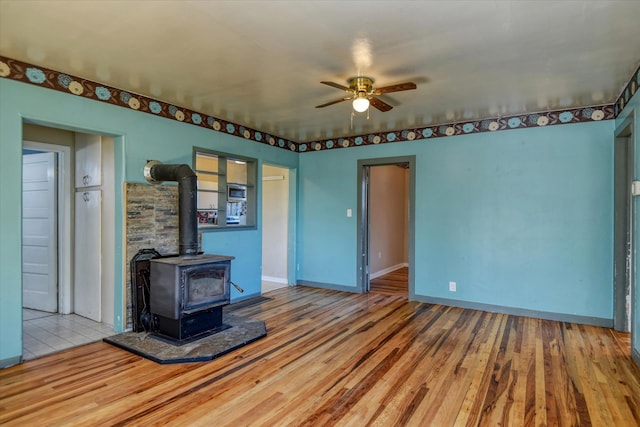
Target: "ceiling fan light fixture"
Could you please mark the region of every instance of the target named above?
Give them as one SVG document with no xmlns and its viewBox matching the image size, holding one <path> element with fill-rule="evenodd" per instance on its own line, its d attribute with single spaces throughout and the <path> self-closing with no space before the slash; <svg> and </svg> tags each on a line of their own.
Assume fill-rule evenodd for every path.
<svg viewBox="0 0 640 427">
<path fill-rule="evenodd" d="M 409 90 L 418 88 L 414 82 L 408 82 L 375 88 L 373 86 L 374 81 L 371 77 L 358 76 L 347 79 L 347 86 L 329 81 L 321 81 L 321 83 L 343 91 L 351 95 L 316 106 L 316 108 L 321 108 L 336 104 L 345 101 L 352 100 L 353 109 L 352 116 L 355 112 L 362 113 L 369 110 L 369 105 L 382 112 L 390 111 L 393 107 L 376 96 L 389 93 Z"/>
<path fill-rule="evenodd" d="M 368 109 L 370 104 L 369 100 L 365 97 L 358 97 L 354 99 L 352 104 L 355 111 L 360 113 L 364 112 Z"/>
</svg>

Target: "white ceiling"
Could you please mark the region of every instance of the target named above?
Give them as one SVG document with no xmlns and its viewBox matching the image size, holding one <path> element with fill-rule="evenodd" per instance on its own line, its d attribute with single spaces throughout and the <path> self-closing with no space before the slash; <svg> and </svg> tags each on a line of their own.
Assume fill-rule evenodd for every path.
<svg viewBox="0 0 640 427">
<path fill-rule="evenodd" d="M 557 109 L 613 103 L 640 63 L 640 1 L 301 1 L 196 1 L 108 0 L 60 1 L 0 0 L 0 54 L 6 56 L 131 91 L 300 142 L 416 126 Z M 342 97 L 345 93 L 318 82 L 327 80 L 346 85 L 346 79 L 359 73 L 374 78 L 378 87 L 413 80 L 418 86 L 417 90 L 395 93 L 381 97 L 395 108 L 385 114 L 371 108 L 369 121 L 364 113 L 356 116 L 351 130 L 349 101 L 316 110 L 314 106 Z"/>
</svg>

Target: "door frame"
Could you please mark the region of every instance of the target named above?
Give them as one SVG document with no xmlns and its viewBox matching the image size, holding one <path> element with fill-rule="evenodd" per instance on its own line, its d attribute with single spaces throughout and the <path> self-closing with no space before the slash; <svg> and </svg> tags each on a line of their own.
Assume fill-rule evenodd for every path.
<svg viewBox="0 0 640 427">
<path fill-rule="evenodd" d="M 409 204 L 408 241 L 408 253 L 409 275 L 408 280 L 409 300 L 415 300 L 415 217 L 416 155 L 366 159 L 358 159 L 357 170 L 357 251 L 356 256 L 357 276 L 357 288 L 359 293 L 368 293 L 370 284 L 369 257 L 370 232 L 369 225 L 370 172 L 370 167 L 377 166 L 403 164 L 409 164 L 409 184 L 408 192 Z"/>
<path fill-rule="evenodd" d="M 114 160 L 113 169 L 114 191 L 113 200 L 114 204 L 111 208 L 114 216 L 114 250 L 112 264 L 114 274 L 112 287 L 113 295 L 113 326 L 115 334 L 126 331 L 127 321 L 127 287 L 126 272 L 127 258 L 124 239 L 124 227 L 126 216 L 124 199 L 125 169 L 125 147 L 126 139 L 120 130 L 107 128 L 103 126 L 85 127 L 78 123 L 61 123 L 55 120 L 47 120 L 40 117 L 20 116 L 20 126 L 27 124 L 33 124 L 45 127 L 89 134 L 93 134 L 111 138 L 113 142 L 113 156 Z M 75 191 L 75 182 L 69 179 L 70 218 L 67 230 L 73 230 L 72 226 L 73 212 L 72 196 Z M 71 147 L 67 147 L 70 151 L 69 160 L 65 165 L 70 174 L 74 174 L 74 152 Z M 72 311 L 73 294 L 68 292 L 69 305 Z M 69 258 L 72 262 L 72 247 L 69 243 Z M 70 264 L 68 277 L 72 277 L 72 264 Z M 24 139 L 21 132 L 20 140 L 24 145 Z M 69 236 L 71 243 L 73 236 Z M 22 284 L 19 291 L 22 292 Z M 20 333 L 22 337 L 22 328 Z"/>
<path fill-rule="evenodd" d="M 71 147 L 67 146 L 27 140 L 23 140 L 23 149 L 51 152 L 56 152 L 58 156 L 58 163 L 57 170 L 58 182 L 57 186 L 58 198 L 57 218 L 58 236 L 57 248 L 58 254 L 58 313 L 68 314 L 73 312 L 73 302 L 71 285 L 72 281 L 71 273 L 72 269 L 72 244 L 73 238 L 71 192 L 71 168 L 72 164 L 71 153 Z"/>
<path fill-rule="evenodd" d="M 635 176 L 634 163 L 635 156 L 633 139 L 634 133 L 633 121 L 629 118 L 619 125 L 616 129 L 614 137 L 614 224 L 613 303 L 614 330 L 628 332 L 632 329 L 633 315 L 633 299 L 636 290 L 635 281 L 635 258 L 636 246 L 634 236 L 635 231 L 634 218 L 634 201 L 631 192 L 631 184 Z M 617 201 L 621 193 L 623 197 L 622 202 Z M 629 295 L 629 306 L 627 310 L 627 299 Z"/>
<path fill-rule="evenodd" d="M 296 199 L 296 169 L 274 163 L 266 162 L 260 162 L 259 169 L 260 185 L 259 204 L 260 208 L 259 217 L 261 245 L 263 240 L 264 230 L 263 215 L 264 205 L 263 201 L 264 193 L 264 166 L 269 166 L 287 170 L 288 171 L 287 200 L 288 205 L 287 210 L 287 216 L 286 263 L 286 286 L 293 286 L 296 282 L 295 274 L 296 268 L 295 252 L 296 226 L 296 208 L 297 204 Z M 262 269 L 263 255 L 261 252 L 261 281 L 262 279 Z"/>
</svg>

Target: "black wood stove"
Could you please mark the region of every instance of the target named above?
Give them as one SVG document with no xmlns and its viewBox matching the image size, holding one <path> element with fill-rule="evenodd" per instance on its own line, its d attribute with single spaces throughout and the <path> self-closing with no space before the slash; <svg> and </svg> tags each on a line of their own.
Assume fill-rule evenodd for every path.
<svg viewBox="0 0 640 427">
<path fill-rule="evenodd" d="M 150 303 L 150 310 L 157 318 L 157 325 L 160 333 L 180 341 L 186 340 L 219 330 L 223 327 L 222 308 L 230 302 L 230 264 L 233 257 L 204 254 L 152 259 L 150 265 L 151 288 Z"/>
<path fill-rule="evenodd" d="M 150 311 L 156 322 L 158 336 L 181 344 L 224 329 L 223 318 L 223 306 L 230 304 L 230 264 L 234 257 L 199 253 L 198 244 L 196 206 L 197 177 L 188 165 L 165 165 L 155 161 L 149 161 L 145 167 L 144 173 L 147 180 L 156 184 L 165 181 L 177 181 L 179 196 L 179 256 L 150 259 L 149 291 L 150 295 Z"/>
</svg>

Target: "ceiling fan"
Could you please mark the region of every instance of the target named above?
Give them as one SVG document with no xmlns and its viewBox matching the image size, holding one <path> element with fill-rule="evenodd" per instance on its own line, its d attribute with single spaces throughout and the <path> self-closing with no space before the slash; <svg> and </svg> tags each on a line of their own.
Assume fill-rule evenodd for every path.
<svg viewBox="0 0 640 427">
<path fill-rule="evenodd" d="M 412 82 L 408 82 L 377 88 L 373 88 L 374 79 L 368 77 L 360 76 L 347 79 L 348 87 L 337 83 L 326 81 L 321 81 L 321 83 L 344 91 L 350 94 L 349 96 L 316 106 L 316 108 L 321 108 L 345 101 L 352 100 L 353 109 L 357 112 L 366 112 L 370 105 L 383 112 L 391 110 L 392 106 L 376 97 L 377 96 L 383 94 L 408 90 L 412 90 L 417 88 L 416 84 Z"/>
</svg>

